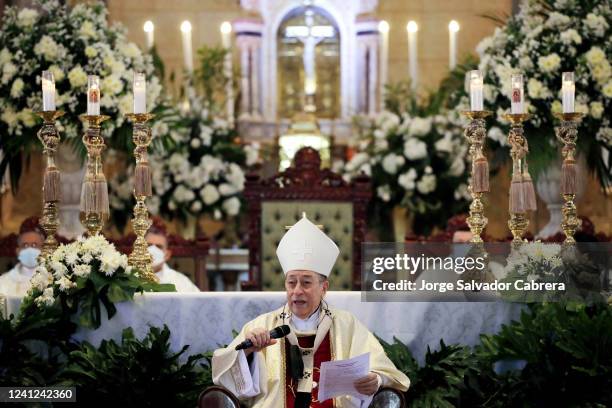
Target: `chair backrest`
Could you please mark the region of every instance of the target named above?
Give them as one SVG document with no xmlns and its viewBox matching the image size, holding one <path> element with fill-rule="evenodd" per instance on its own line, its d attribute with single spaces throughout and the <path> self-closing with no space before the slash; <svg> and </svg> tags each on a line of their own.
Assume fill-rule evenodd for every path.
<svg viewBox="0 0 612 408">
<path fill-rule="evenodd" d="M 198 408 L 240 408 L 240 404 L 237 398 L 230 392 L 223 387 L 211 386 L 201 393 L 198 399 Z"/>
<path fill-rule="evenodd" d="M 257 290 L 283 290 L 284 277 L 276 255 L 276 248 L 286 230 L 285 226 L 291 226 L 301 218 L 303 211 L 314 222 L 323 226 L 323 231 L 331 237 L 340 249 L 340 255 L 330 277 L 330 289 L 335 290 L 358 290 L 360 286 L 361 243 L 363 242 L 366 230 L 366 209 L 372 193 L 369 178 L 363 174 L 350 183 L 343 180 L 341 176 L 328 169 L 320 169 L 321 160 L 317 151 L 309 147 L 304 147 L 296 153 L 293 164 L 290 168 L 270 178 L 262 180 L 255 174 L 248 174 L 244 195 L 248 203 L 249 213 L 249 281 L 242 288 Z"/>
</svg>

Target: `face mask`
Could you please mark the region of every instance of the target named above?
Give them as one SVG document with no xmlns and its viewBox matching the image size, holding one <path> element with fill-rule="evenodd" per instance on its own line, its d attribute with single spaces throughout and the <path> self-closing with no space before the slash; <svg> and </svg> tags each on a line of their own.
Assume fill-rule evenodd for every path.
<svg viewBox="0 0 612 408">
<path fill-rule="evenodd" d="M 165 254 L 163 250 L 154 245 L 150 245 L 148 248 L 148 251 L 152 258 L 152 265 L 155 267 L 160 265 L 165 262 Z"/>
<path fill-rule="evenodd" d="M 41 252 L 38 248 L 25 248 L 19 252 L 18 257 L 19 262 L 24 266 L 31 269 L 35 268 L 39 264 L 37 259 Z"/>
</svg>

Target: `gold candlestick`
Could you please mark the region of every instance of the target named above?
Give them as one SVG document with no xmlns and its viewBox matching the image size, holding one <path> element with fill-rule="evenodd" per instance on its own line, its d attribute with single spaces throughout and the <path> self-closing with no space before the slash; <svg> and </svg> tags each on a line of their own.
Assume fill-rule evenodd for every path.
<svg viewBox="0 0 612 408">
<path fill-rule="evenodd" d="M 471 243 L 483 243 L 481 235 L 489 220 L 484 215 L 484 206 L 481 200 L 483 193 L 489 192 L 489 174 L 488 163 L 483 151 L 484 143 L 486 136 L 485 118 L 493 113 L 489 111 L 464 111 L 463 114 L 470 119 L 470 123 L 465 130 L 464 134 L 470 146 L 469 152 L 472 163 L 471 172 L 471 181 L 469 187 L 469 191 L 472 197 L 472 202 L 469 208 L 469 216 L 467 220 L 468 225 L 472 234 Z"/>
<path fill-rule="evenodd" d="M 510 218 L 508 224 L 513 236 L 513 243 L 523 243 L 523 236 L 527 230 L 529 223 L 526 213 L 526 206 L 522 189 L 523 177 L 523 168 L 528 149 L 524 133 L 523 123 L 532 116 L 529 114 L 506 114 L 502 117 L 511 122 L 511 126 L 508 137 L 509 144 L 511 148 L 510 154 L 513 162 L 512 175 L 512 182 L 509 196 Z"/>
<path fill-rule="evenodd" d="M 147 197 L 152 196 L 152 187 L 151 172 L 148 160 L 147 149 L 152 139 L 151 129 L 145 124 L 155 116 L 146 112 L 141 114 L 128 114 L 127 117 L 134 123 L 133 140 L 135 147 L 134 153 L 136 164 L 134 181 L 134 195 L 136 199 L 136 204 L 134 208 L 133 226 L 136 236 L 132 251 L 128 259 L 130 265 L 138 269 L 143 278 L 150 281 L 158 282 L 157 276 L 153 273 L 151 256 L 148 251 L 148 246 L 145 237 L 146 233 L 151 226 L 151 222 L 145 202 Z"/>
<path fill-rule="evenodd" d="M 60 142 L 60 136 L 55 125 L 55 121 L 60 117 L 64 115 L 63 111 L 54 111 L 37 111 L 37 115 L 43 119 L 43 124 L 37 135 L 43 146 L 43 153 L 47 159 L 43 183 L 43 200 L 44 202 L 43 213 L 40 224 L 45 232 L 46 236 L 40 255 L 40 260 L 45 260 L 57 249 L 58 245 L 55 235 L 59 226 L 59 213 L 58 204 L 61 199 L 60 173 L 55 162 L 55 155 Z"/>
<path fill-rule="evenodd" d="M 574 202 L 576 193 L 577 182 L 576 163 L 575 156 L 576 152 L 577 126 L 585 114 L 578 112 L 571 113 L 554 113 L 553 115 L 561 121 L 560 126 L 555 128 L 556 137 L 563 143 L 562 154 L 563 159 L 562 168 L 561 193 L 564 200 L 562 211 L 562 221 L 561 226 L 566 236 L 564 244 L 575 244 L 574 234 L 581 225 L 581 221 L 577 216 L 577 210 Z"/>
<path fill-rule="evenodd" d="M 80 118 L 88 123 L 88 127 L 84 134 L 82 139 L 87 151 L 87 163 L 86 172 L 81 195 L 81 201 L 80 218 L 83 225 L 86 229 L 89 236 L 98 235 L 109 216 L 109 212 L 108 191 L 106 179 L 102 167 L 102 153 L 105 148 L 105 143 L 101 133 L 101 123 L 111 118 L 105 115 L 81 115 Z"/>
</svg>

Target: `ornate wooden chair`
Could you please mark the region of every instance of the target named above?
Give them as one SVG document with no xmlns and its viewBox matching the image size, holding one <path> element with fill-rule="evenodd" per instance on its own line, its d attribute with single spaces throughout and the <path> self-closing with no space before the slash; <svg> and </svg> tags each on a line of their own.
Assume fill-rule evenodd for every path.
<svg viewBox="0 0 612 408">
<path fill-rule="evenodd" d="M 216 386 L 211 386 L 201 393 L 198 399 L 198 408 L 241 408 L 241 405 L 237 398 L 228 390 L 222 387 Z M 382 387 L 376 394 L 369 408 L 405 408 L 406 404 L 405 397 L 403 393 L 392 388 Z"/>
<path fill-rule="evenodd" d="M 323 225 L 323 229 L 336 243 L 340 249 L 340 256 L 330 276 L 330 285 L 333 290 L 358 290 L 360 286 L 361 243 L 364 239 L 366 228 L 366 208 L 372 194 L 369 178 L 364 175 L 349 183 L 343 180 L 341 176 L 328 169 L 320 169 L 321 160 L 317 151 L 309 147 L 304 147 L 297 152 L 291 167 L 268 179 L 261 179 L 257 174 L 248 174 L 244 194 L 248 203 L 249 221 L 248 237 L 249 255 L 249 281 L 243 283 L 243 290 L 283 290 L 284 277 L 275 252 L 278 244 L 286 230 L 285 226 L 291 226 L 301 218 L 303 211 L 313 222 Z"/>
</svg>

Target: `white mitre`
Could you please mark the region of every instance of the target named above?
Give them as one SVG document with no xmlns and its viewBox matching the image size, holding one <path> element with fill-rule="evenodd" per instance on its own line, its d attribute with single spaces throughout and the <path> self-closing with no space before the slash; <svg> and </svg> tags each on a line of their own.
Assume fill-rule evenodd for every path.
<svg viewBox="0 0 612 408">
<path fill-rule="evenodd" d="M 315 272 L 328 277 L 334 265 L 339 254 L 339 248 L 333 241 L 304 215 L 303 218 L 290 228 L 284 235 L 279 244 L 276 252 L 282 268 L 285 274 L 293 270 L 307 270 Z"/>
</svg>

